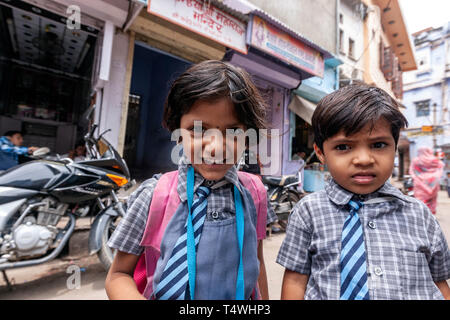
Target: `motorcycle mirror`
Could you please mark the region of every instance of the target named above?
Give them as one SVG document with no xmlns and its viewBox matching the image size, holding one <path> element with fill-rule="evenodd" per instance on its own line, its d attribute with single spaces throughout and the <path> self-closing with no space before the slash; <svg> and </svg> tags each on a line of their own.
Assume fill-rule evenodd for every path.
<svg viewBox="0 0 450 320">
<path fill-rule="evenodd" d="M 86 110 L 86 113 L 85 118 L 88 122 L 89 121 L 92 114 L 95 109 L 95 104 L 93 105 Z"/>
<path fill-rule="evenodd" d="M 110 131 L 112 131 L 112 129 L 108 129 L 106 130 L 102 133 L 99 135 L 98 140 L 100 140 L 104 134 L 105 134 Z"/>
<path fill-rule="evenodd" d="M 32 153 L 33 156 L 41 156 L 46 154 L 50 152 L 50 149 L 47 147 L 42 147 L 40 148 L 39 148 Z"/>
</svg>

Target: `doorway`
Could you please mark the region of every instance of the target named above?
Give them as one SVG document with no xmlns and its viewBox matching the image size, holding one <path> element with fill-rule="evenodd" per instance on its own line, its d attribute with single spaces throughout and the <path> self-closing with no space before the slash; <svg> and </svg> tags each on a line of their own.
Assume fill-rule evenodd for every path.
<svg viewBox="0 0 450 320">
<path fill-rule="evenodd" d="M 128 147 L 125 157 L 133 177 L 138 180 L 150 178 L 153 174 L 176 170 L 177 166 L 171 159 L 171 152 L 176 143 L 171 138 L 170 132 L 162 126 L 164 104 L 172 82 L 183 72 L 192 65 L 192 63 L 149 46 L 149 45 L 136 41 L 135 46 L 130 93 L 138 103 L 134 103 L 131 114 L 127 122 L 127 133 L 128 139 L 134 140 L 134 144 Z"/>
</svg>

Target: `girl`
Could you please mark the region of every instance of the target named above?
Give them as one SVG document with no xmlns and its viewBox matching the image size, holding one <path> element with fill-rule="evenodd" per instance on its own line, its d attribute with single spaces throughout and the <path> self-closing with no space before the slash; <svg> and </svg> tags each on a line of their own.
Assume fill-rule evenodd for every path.
<svg viewBox="0 0 450 320">
<path fill-rule="evenodd" d="M 154 256 L 148 247 L 155 223 L 147 223 L 149 215 L 158 204 L 151 201 L 159 179 L 154 177 L 146 181 L 130 196 L 128 210 L 109 241 L 111 247 L 118 250 L 106 279 L 105 288 L 110 299 L 250 299 L 258 286 L 261 299 L 268 299 L 267 281 L 264 263 L 262 240 L 265 236 L 265 219 L 267 212 L 257 214 L 255 202 L 240 178 L 234 165 L 244 147 L 241 140 L 234 138 L 204 137 L 205 130 L 215 130 L 224 136 L 228 128 L 242 132 L 246 130 L 265 128 L 265 107 L 261 96 L 245 71 L 222 61 L 204 61 L 188 69 L 172 85 L 165 104 L 163 125 L 171 131 L 180 130 L 184 155 L 180 160 L 174 189 L 176 208 L 158 242 L 160 254 Z M 147 266 L 147 284 L 142 295 L 132 277 L 138 260 L 145 249 Z M 156 261 L 150 269 L 148 265 L 152 259 Z M 169 203 L 164 212 L 155 216 L 167 213 Z"/>
</svg>

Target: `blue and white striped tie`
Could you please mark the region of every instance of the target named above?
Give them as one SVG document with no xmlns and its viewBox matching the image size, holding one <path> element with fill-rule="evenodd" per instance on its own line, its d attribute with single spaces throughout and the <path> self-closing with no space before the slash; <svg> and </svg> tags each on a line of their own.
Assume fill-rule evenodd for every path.
<svg viewBox="0 0 450 320">
<path fill-rule="evenodd" d="M 187 294 L 188 273 L 187 252 L 187 221 L 186 221 L 183 232 L 178 239 L 175 245 L 170 258 L 164 269 L 154 294 L 156 299 L 163 300 L 180 300 L 190 298 L 189 293 Z M 205 218 L 207 209 L 207 198 L 210 191 L 208 187 L 201 186 L 197 189 L 196 193 L 198 197 L 193 201 L 192 210 L 192 221 L 194 232 L 196 249 L 198 247 Z"/>
<path fill-rule="evenodd" d="M 342 242 L 340 263 L 341 269 L 341 283 L 340 300 L 369 300 L 369 296 L 367 280 L 367 276 L 366 259 L 364 237 L 363 230 L 360 219 L 357 213 L 363 204 L 360 202 L 350 200 L 349 204 L 350 208 L 350 213 L 344 223 L 342 234 Z"/>
</svg>

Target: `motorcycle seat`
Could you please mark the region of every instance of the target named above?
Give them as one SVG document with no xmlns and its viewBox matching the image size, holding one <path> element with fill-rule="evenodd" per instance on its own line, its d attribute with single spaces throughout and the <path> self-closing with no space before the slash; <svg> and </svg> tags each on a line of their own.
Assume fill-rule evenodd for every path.
<svg viewBox="0 0 450 320">
<path fill-rule="evenodd" d="M 284 175 L 282 176 L 262 176 L 262 179 L 263 183 L 274 186 L 284 186 L 298 181 L 298 177 L 295 175 Z"/>
</svg>

